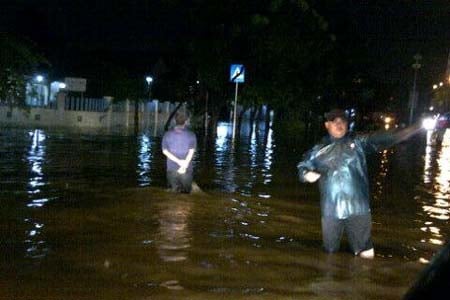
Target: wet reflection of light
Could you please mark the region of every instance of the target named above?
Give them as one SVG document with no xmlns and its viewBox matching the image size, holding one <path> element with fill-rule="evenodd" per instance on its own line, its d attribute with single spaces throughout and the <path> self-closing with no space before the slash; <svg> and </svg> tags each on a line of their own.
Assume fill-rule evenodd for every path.
<svg viewBox="0 0 450 300">
<path fill-rule="evenodd" d="M 269 132 L 267 132 L 267 138 L 265 148 L 264 156 L 263 173 L 263 181 L 264 185 L 271 183 L 272 179 L 271 169 L 273 161 L 273 156 L 274 148 L 273 137 L 272 122 L 270 122 L 269 126 L 270 127 L 265 129 Z"/>
<path fill-rule="evenodd" d="M 430 261 L 422 257 L 420 259 L 419 257 L 419 262 L 423 264 L 428 264 L 429 262 Z"/>
<path fill-rule="evenodd" d="M 443 137 L 442 142 L 442 146 L 450 146 L 450 130 L 448 129 L 446 129 L 444 134 Z"/>
<path fill-rule="evenodd" d="M 253 188 L 257 182 L 257 177 L 259 169 L 257 159 L 258 161 L 258 147 L 257 132 L 256 122 L 252 123 L 254 124 L 250 124 L 251 128 L 250 142 L 248 151 L 249 157 L 249 161 L 248 168 L 249 174 L 246 178 L 243 184 L 243 190 L 241 190 L 241 195 L 251 197 Z"/>
<path fill-rule="evenodd" d="M 152 161 L 152 146 L 150 138 L 145 134 L 143 134 L 140 139 L 140 146 L 138 156 L 138 167 L 137 165 L 138 181 L 140 186 L 146 186 L 150 185 L 151 180 L 150 175 L 150 169 Z"/>
<path fill-rule="evenodd" d="M 265 186 L 270 184 L 272 181 L 272 175 L 271 171 L 273 158 L 274 144 L 272 139 L 273 135 L 273 132 L 271 128 L 272 124 L 271 121 L 265 129 L 264 127 L 264 135 L 259 135 L 264 139 L 258 139 L 258 134 L 262 129 L 258 127 L 255 122 L 253 128 L 249 152 L 250 156 L 250 170 L 251 174 L 250 179 L 247 184 L 251 188 L 261 183 Z M 271 197 L 270 193 L 267 191 L 258 191 L 258 197 L 266 199 Z"/>
<path fill-rule="evenodd" d="M 423 182 L 426 184 L 431 183 L 431 159 L 432 147 L 429 145 L 427 145 L 425 149 L 424 168 Z"/>
<path fill-rule="evenodd" d="M 228 138 L 230 125 L 223 122 L 218 124 L 217 129 L 217 136 L 215 142 L 215 159 L 216 173 L 217 179 L 213 180 L 223 187 L 224 187 L 227 192 L 235 192 L 237 188 L 235 181 L 235 152 L 230 139 Z"/>
<path fill-rule="evenodd" d="M 159 223 L 158 235 L 156 241 L 157 250 L 160 257 L 163 261 L 170 262 L 175 262 L 187 260 L 187 249 L 190 248 L 191 237 L 191 233 L 189 229 L 188 223 L 192 208 L 192 203 L 187 201 L 169 200 L 160 204 Z"/>
<path fill-rule="evenodd" d="M 385 187 L 385 183 L 386 177 L 388 173 L 389 155 L 392 153 L 392 150 L 383 150 L 381 154 L 380 161 L 379 171 L 375 179 L 375 184 L 376 186 L 374 192 L 374 199 L 376 200 L 381 198 L 384 192 Z"/>
<path fill-rule="evenodd" d="M 250 154 L 250 163 L 251 171 L 253 171 L 256 169 L 257 165 L 257 147 L 258 145 L 256 137 L 256 121 L 253 125 L 253 127 L 251 139 L 249 152 Z M 252 176 L 254 180 L 254 175 L 252 175 Z"/>
<path fill-rule="evenodd" d="M 40 207 L 44 205 L 44 204 L 50 200 L 47 198 L 39 198 L 35 197 L 41 193 L 41 187 L 47 184 L 44 180 L 43 168 L 42 167 L 45 161 L 46 149 L 45 143 L 46 137 L 45 133 L 41 130 L 29 131 L 29 135 L 31 138 L 31 144 L 30 149 L 27 154 L 26 158 L 30 166 L 30 176 L 28 182 L 28 187 L 27 192 L 31 201 L 27 206 L 30 207 Z"/>
<path fill-rule="evenodd" d="M 25 256 L 32 258 L 41 258 L 45 256 L 48 251 L 48 249 L 46 245 L 46 241 L 42 239 L 41 234 L 42 236 L 42 231 L 44 224 L 34 221 L 30 219 L 25 219 L 24 222 L 31 227 L 26 232 L 26 238 L 24 242 L 26 247 L 26 251 Z"/>
<path fill-rule="evenodd" d="M 221 147 L 227 142 L 227 138 L 229 129 L 229 125 L 226 123 L 222 123 L 224 122 L 220 123 L 219 123 L 217 127 L 217 134 L 216 143 L 217 147 Z"/>
<path fill-rule="evenodd" d="M 450 205 L 449 201 L 450 197 L 450 132 L 446 130 L 442 142 L 442 146 L 436 160 L 438 168 L 437 174 L 433 177 L 431 164 L 433 151 L 433 147 L 429 144 L 427 145 L 426 150 L 424 166 L 424 183 L 433 184 L 431 194 L 432 192 L 434 203 L 424 202 L 422 205 L 422 209 L 431 220 L 424 221 L 424 226 L 420 228 L 423 232 L 427 232 L 430 236 L 425 239 L 422 239 L 422 242 L 427 242 L 436 245 L 443 245 L 444 243 L 440 228 L 438 226 L 439 222 L 444 221 L 448 221 L 450 218 Z"/>
<path fill-rule="evenodd" d="M 439 172 L 435 178 L 436 184 L 434 188 L 435 191 L 434 196 L 436 200 L 434 205 L 430 206 L 424 205 L 423 209 L 432 217 L 437 219 L 444 220 L 449 220 L 449 207 L 450 205 L 448 201 L 450 198 L 450 142 L 449 131 L 446 131 L 443 141 L 442 147 L 440 152 L 437 161 Z M 448 143 L 444 143 L 445 140 Z"/>
</svg>

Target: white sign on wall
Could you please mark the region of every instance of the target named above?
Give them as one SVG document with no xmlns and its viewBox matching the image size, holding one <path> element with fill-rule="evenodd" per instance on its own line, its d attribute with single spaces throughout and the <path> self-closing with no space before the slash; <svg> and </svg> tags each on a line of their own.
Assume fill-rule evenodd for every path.
<svg viewBox="0 0 450 300">
<path fill-rule="evenodd" d="M 86 90 L 86 84 L 87 80 L 84 78 L 78 78 L 66 77 L 64 82 L 65 82 L 66 85 L 65 90 L 69 91 L 80 92 L 85 92 Z"/>
</svg>

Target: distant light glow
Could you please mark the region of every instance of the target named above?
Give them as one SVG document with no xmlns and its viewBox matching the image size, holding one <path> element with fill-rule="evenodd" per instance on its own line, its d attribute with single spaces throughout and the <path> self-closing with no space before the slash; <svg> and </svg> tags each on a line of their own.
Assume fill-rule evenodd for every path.
<svg viewBox="0 0 450 300">
<path fill-rule="evenodd" d="M 42 82 L 44 79 L 45 78 L 41 75 L 37 75 L 35 78 L 36 81 L 38 82 Z"/>
<path fill-rule="evenodd" d="M 61 81 L 58 85 L 59 88 L 61 89 L 65 89 L 66 88 L 66 84 L 62 82 Z"/>
<path fill-rule="evenodd" d="M 424 264 L 428 264 L 429 262 L 430 261 L 426 259 L 421 257 L 419 260 L 420 263 Z"/>
<path fill-rule="evenodd" d="M 226 142 L 226 138 L 228 134 L 229 126 L 225 123 L 219 123 L 217 127 L 217 144 L 222 145 Z"/>
<path fill-rule="evenodd" d="M 153 79 L 151 76 L 147 76 L 145 79 L 148 84 L 152 83 Z"/>
<path fill-rule="evenodd" d="M 436 119 L 432 118 L 425 118 L 422 122 L 422 127 L 427 130 L 433 130 L 435 128 L 436 124 Z"/>
</svg>

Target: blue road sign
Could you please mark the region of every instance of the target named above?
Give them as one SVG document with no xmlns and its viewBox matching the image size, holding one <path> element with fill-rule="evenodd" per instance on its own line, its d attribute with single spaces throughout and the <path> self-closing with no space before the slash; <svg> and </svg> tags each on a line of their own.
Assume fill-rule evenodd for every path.
<svg viewBox="0 0 450 300">
<path fill-rule="evenodd" d="M 243 65 L 241 64 L 232 64 L 230 68 L 230 81 L 236 83 L 243 83 L 245 80 L 245 69 Z"/>
</svg>

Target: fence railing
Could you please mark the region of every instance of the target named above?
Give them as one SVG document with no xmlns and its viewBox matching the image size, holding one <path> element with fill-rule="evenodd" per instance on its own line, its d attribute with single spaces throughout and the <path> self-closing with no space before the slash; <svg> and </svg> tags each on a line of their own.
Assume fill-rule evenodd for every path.
<svg viewBox="0 0 450 300">
<path fill-rule="evenodd" d="M 108 111 L 110 103 L 108 100 L 101 98 L 88 98 L 70 97 L 66 97 L 64 103 L 64 110 L 80 111 L 103 112 Z"/>
</svg>

